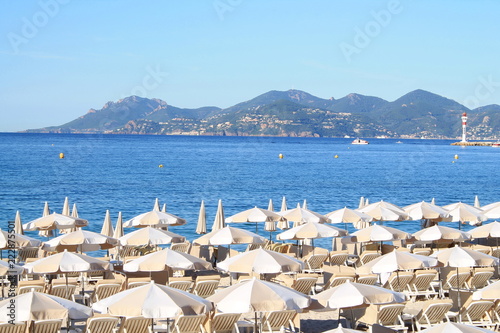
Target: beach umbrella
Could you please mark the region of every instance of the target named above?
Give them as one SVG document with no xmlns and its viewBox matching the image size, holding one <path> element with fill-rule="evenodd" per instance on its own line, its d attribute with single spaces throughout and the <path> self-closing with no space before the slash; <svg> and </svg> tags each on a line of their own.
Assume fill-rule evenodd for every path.
<svg viewBox="0 0 500 333">
<path fill-rule="evenodd" d="M 272 238 L 272 232 L 276 231 L 276 222 L 272 221 L 267 221 L 264 226 L 264 230 L 269 232 L 269 239 L 271 242 Z"/>
<path fill-rule="evenodd" d="M 46 251 L 55 251 L 60 252 L 66 250 L 74 252 L 76 251 L 85 252 L 103 250 L 113 248 L 119 244 L 119 240 L 102 234 L 80 229 L 76 231 L 56 237 L 44 243 L 42 249 Z"/>
<path fill-rule="evenodd" d="M 285 219 L 281 219 L 277 224 L 276 227 L 282 230 L 285 230 L 290 228 L 289 222 Z M 287 211 L 287 205 L 285 196 L 283 196 L 281 206 L 280 212 L 284 212 Z"/>
<path fill-rule="evenodd" d="M 220 262 L 217 264 L 217 268 L 226 272 L 251 273 L 253 272 L 261 274 L 288 272 L 298 272 L 302 270 L 304 266 L 303 262 L 287 255 L 273 251 L 260 248 L 248 252 L 244 252 Z"/>
<path fill-rule="evenodd" d="M 102 271 L 109 270 L 112 265 L 108 262 L 104 261 L 82 254 L 75 253 L 64 250 L 64 251 L 35 261 L 24 265 L 29 274 L 55 274 L 71 272 Z"/>
<path fill-rule="evenodd" d="M 330 288 L 316 295 L 312 296 L 312 299 L 317 301 L 325 307 L 332 309 L 337 309 L 352 308 L 365 305 L 374 304 L 382 304 L 399 303 L 403 302 L 407 299 L 404 294 L 380 287 L 347 281 L 347 282 L 332 288 Z"/>
<path fill-rule="evenodd" d="M 448 205 L 442 207 L 447 210 L 448 210 L 450 218 L 449 221 L 452 222 L 459 222 L 459 229 L 461 228 L 461 224 L 467 222 L 471 225 L 480 225 L 484 221 L 488 219 L 482 212 L 481 210 L 470 205 L 460 202 Z"/>
<path fill-rule="evenodd" d="M 76 203 L 74 203 L 72 208 L 71 215 L 73 217 L 78 218 L 79 216 L 77 207 Z"/>
<path fill-rule="evenodd" d="M 174 233 L 169 231 L 154 228 L 150 227 L 146 227 L 127 234 L 119 238 L 120 244 L 123 246 L 129 245 L 130 246 L 149 246 L 166 244 L 183 242 L 185 241 L 185 237 Z"/>
<path fill-rule="evenodd" d="M 64 203 L 63 204 L 63 208 L 61 214 L 64 215 L 70 216 L 70 212 L 69 201 L 68 197 L 65 197 Z"/>
<path fill-rule="evenodd" d="M 371 204 L 365 204 L 364 208 L 358 209 L 362 213 L 372 216 L 374 220 L 379 221 L 399 221 L 406 220 L 408 217 L 407 213 L 400 207 L 391 203 L 382 200 Z"/>
<path fill-rule="evenodd" d="M 418 203 L 417 203 L 403 207 L 403 209 L 408 215 L 410 220 L 434 220 L 438 221 L 448 217 L 449 216 L 448 211 L 438 206 L 423 201 Z"/>
<path fill-rule="evenodd" d="M 172 250 L 168 248 L 145 255 L 126 263 L 123 268 L 125 272 L 155 272 L 167 270 L 167 267 L 176 270 L 208 270 L 212 269 L 212 264 L 204 260 L 189 254 Z"/>
<path fill-rule="evenodd" d="M 333 211 L 325 215 L 329 220 L 330 223 L 360 223 L 358 222 L 369 223 L 374 219 L 370 215 L 345 207 L 344 208 Z"/>
<path fill-rule="evenodd" d="M 105 236 L 112 237 L 113 237 L 114 232 L 110 216 L 109 210 L 106 210 L 105 217 L 103 223 L 102 229 L 101 230 L 101 234 Z"/>
<path fill-rule="evenodd" d="M 151 282 L 151 283 L 131 289 L 125 290 L 92 304 L 92 308 L 98 313 L 124 317 L 137 316 L 143 316 L 147 318 L 174 318 L 180 315 L 190 315 L 207 313 L 212 310 L 212 306 L 210 302 L 196 295 L 177 289 Z"/>
<path fill-rule="evenodd" d="M 355 232 L 350 235 L 355 236 L 357 242 L 377 242 L 392 241 L 406 239 L 410 238 L 410 234 L 395 228 L 388 227 L 380 225 L 373 225 L 369 227 Z"/>
<path fill-rule="evenodd" d="M 219 198 L 218 205 L 218 206 L 216 214 L 213 225 L 212 226 L 212 232 L 223 228 L 226 227 L 224 215 L 224 211 L 221 198 L 220 200 Z"/>
<path fill-rule="evenodd" d="M 361 195 L 359 203 L 358 208 L 359 209 L 363 208 L 365 205 L 365 198 L 362 196 Z"/>
<path fill-rule="evenodd" d="M 54 236 L 54 234 L 53 230 L 45 230 L 39 229 L 39 235 L 44 237 L 48 237 L 49 238 Z M 50 215 L 50 211 L 48 202 L 45 202 L 43 211 L 42 216 L 43 217 L 49 216 Z M 24 225 L 23 228 L 24 230 Z"/>
<path fill-rule="evenodd" d="M 418 255 L 412 253 L 400 251 L 392 251 L 377 258 L 357 268 L 357 271 L 364 273 L 374 273 L 376 274 L 393 272 L 401 270 L 410 270 L 434 267 L 439 265 L 438 259 L 433 257 Z"/>
<path fill-rule="evenodd" d="M 288 221 L 296 222 L 297 224 L 301 224 L 309 222 L 313 222 L 324 223 L 328 222 L 328 218 L 318 213 L 302 208 L 298 206 L 297 208 L 284 211 L 278 213 Z"/>
<path fill-rule="evenodd" d="M 281 206 L 280 212 L 283 212 L 288 210 L 287 207 L 286 197 L 284 196 L 283 195 Z"/>
<path fill-rule="evenodd" d="M 153 211 L 157 211 L 159 212 L 160 210 L 160 206 L 158 197 L 157 199 L 156 197 L 155 202 L 153 207 Z"/>
<path fill-rule="evenodd" d="M 14 233 L 7 232 L 0 229 L 0 249 L 16 248 L 29 247 L 37 247 L 41 245 L 41 241 L 31 237 L 25 235 Z"/>
<path fill-rule="evenodd" d="M 50 211 L 48 202 L 45 202 L 43 211 L 42 216 L 43 217 L 50 215 Z"/>
<path fill-rule="evenodd" d="M 304 199 L 302 207 L 304 209 L 308 209 L 307 205 L 307 201 L 308 200 Z"/>
<path fill-rule="evenodd" d="M 471 238 L 470 234 L 457 229 L 443 226 L 436 225 L 431 227 L 421 230 L 412 234 L 415 239 L 419 241 L 429 242 L 436 241 L 448 240 L 453 241 L 462 242 Z"/>
<path fill-rule="evenodd" d="M 122 213 L 120 212 L 119 211 L 118 216 L 115 229 L 114 230 L 113 237 L 118 239 L 122 237 L 124 234 L 123 228 Z"/>
<path fill-rule="evenodd" d="M 165 202 L 162 207 L 161 212 L 167 212 L 167 206 Z"/>
<path fill-rule="evenodd" d="M 434 196 L 431 200 L 430 204 L 435 205 L 436 205 Z"/>
<path fill-rule="evenodd" d="M 83 227 L 88 225 L 88 221 L 80 218 L 76 218 L 56 213 L 51 214 L 34 220 L 27 223 L 22 226 L 25 231 L 40 230 L 68 229 L 76 227 Z"/>
<path fill-rule="evenodd" d="M 420 331 L 420 333 L 494 333 L 495 331 L 475 326 L 467 325 L 459 323 L 449 322 L 449 321 L 442 324 L 434 325 L 431 327 Z"/>
<path fill-rule="evenodd" d="M 478 197 L 476 194 L 474 201 L 474 207 L 477 208 L 481 208 L 480 202 Z"/>
<path fill-rule="evenodd" d="M 255 207 L 251 209 L 249 209 L 231 216 L 225 219 L 225 223 L 238 223 L 251 222 L 256 223 L 256 233 L 258 230 L 258 222 L 271 222 L 278 221 L 282 219 L 281 215 L 265 209 L 257 208 L 259 207 Z"/>
<path fill-rule="evenodd" d="M 277 239 L 282 240 L 295 240 L 312 239 L 334 237 L 339 237 L 347 235 L 347 231 L 343 229 L 337 228 L 329 225 L 312 222 L 308 222 L 297 227 L 292 228 L 281 233 L 277 235 Z"/>
<path fill-rule="evenodd" d="M 495 202 L 491 203 L 487 205 L 482 206 L 481 209 L 484 211 L 486 211 L 495 207 L 500 207 L 500 202 Z"/>
<path fill-rule="evenodd" d="M 22 223 L 20 213 L 19 211 L 16 211 L 16 214 L 14 222 L 14 232 L 18 234 L 23 235 L 24 233 L 22 226 Z"/>
<path fill-rule="evenodd" d="M 473 229 L 468 232 L 472 237 L 473 238 L 477 239 L 478 238 L 496 238 L 500 237 L 500 222 L 495 221 L 490 223 L 477 227 Z"/>
<path fill-rule="evenodd" d="M 478 290 L 473 293 L 473 299 L 475 300 L 488 299 L 496 300 L 500 299 L 500 281 L 497 281 L 491 284 L 490 284 L 483 288 Z"/>
<path fill-rule="evenodd" d="M 22 294 L 0 301 L 0 321 L 5 322 L 10 320 L 17 321 L 47 320 L 54 319 L 77 319 L 82 320 L 92 316 L 92 309 L 88 307 L 69 300 L 44 293 L 36 292 L 31 292 Z M 12 304 L 15 304 L 14 318 L 10 317 L 11 312 L 9 311 Z"/>
<path fill-rule="evenodd" d="M 224 228 L 213 231 L 202 236 L 194 240 L 192 244 L 205 245 L 221 245 L 244 244 L 251 244 L 255 243 L 260 244 L 265 243 L 266 239 L 259 235 L 244 229 L 237 228 L 231 227 L 224 227 Z"/>
<path fill-rule="evenodd" d="M 482 214 L 483 213 L 488 219 L 500 219 L 500 205 L 496 205 L 498 206 L 494 206 L 488 209 L 483 210 Z"/>
<path fill-rule="evenodd" d="M 123 223 L 123 227 L 127 228 L 132 227 L 140 228 L 151 227 L 155 227 L 159 228 L 163 227 L 184 225 L 186 222 L 186 220 L 172 214 L 153 210 L 149 212 L 141 214 Z"/>
<path fill-rule="evenodd" d="M 1 260 L 0 261 L 0 276 L 7 277 L 5 278 L 11 277 L 15 275 L 19 275 L 23 274 L 25 270 L 23 266 L 21 266 Z M 5 297 L 5 283 L 2 283 L 2 297 Z"/>
<path fill-rule="evenodd" d="M 199 234 L 206 234 L 207 232 L 206 219 L 206 215 L 205 204 L 203 200 L 202 200 L 199 213 L 198 221 L 196 229 L 196 233 Z"/>
<path fill-rule="evenodd" d="M 272 199 L 270 199 L 269 202 L 267 210 L 274 212 L 274 207 Z"/>
</svg>

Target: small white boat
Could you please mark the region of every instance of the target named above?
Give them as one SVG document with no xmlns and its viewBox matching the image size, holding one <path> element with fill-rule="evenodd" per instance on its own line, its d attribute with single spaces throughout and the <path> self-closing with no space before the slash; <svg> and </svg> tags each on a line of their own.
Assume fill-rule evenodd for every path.
<svg viewBox="0 0 500 333">
<path fill-rule="evenodd" d="M 400 141 L 397 141 L 396 144 L 402 144 L 404 142 Z"/>
<path fill-rule="evenodd" d="M 362 145 L 369 144 L 369 142 L 365 140 L 357 138 L 351 142 L 353 143 L 351 144 Z"/>
</svg>

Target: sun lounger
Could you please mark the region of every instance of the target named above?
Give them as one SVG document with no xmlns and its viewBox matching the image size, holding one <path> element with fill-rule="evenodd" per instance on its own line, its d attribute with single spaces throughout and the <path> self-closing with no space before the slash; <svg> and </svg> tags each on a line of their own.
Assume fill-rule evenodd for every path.
<svg viewBox="0 0 500 333">
<path fill-rule="evenodd" d="M 446 316 L 448 312 L 452 308 L 453 302 L 449 299 L 441 299 L 439 300 L 426 301 L 426 305 L 422 309 L 414 318 L 415 325 L 418 331 L 420 331 L 423 329 L 432 327 L 434 325 L 440 324 L 444 322 L 450 320 Z"/>
<path fill-rule="evenodd" d="M 333 251 L 329 253 L 329 260 L 330 264 L 335 265 L 345 265 L 349 255 L 346 251 Z"/>
<path fill-rule="evenodd" d="M 178 317 L 175 321 L 173 325 L 173 332 L 180 333 L 194 333 L 205 332 L 203 324 L 206 319 L 206 314 L 200 314 L 198 315 L 182 315 Z"/>
<path fill-rule="evenodd" d="M 298 313 L 294 310 L 283 310 L 281 311 L 272 311 L 266 314 L 262 320 L 262 332 L 277 332 L 290 331 L 295 332 L 295 328 L 293 322 L 293 317 Z"/>
<path fill-rule="evenodd" d="M 13 323 L 3 322 L 5 323 L 0 323 L 0 333 L 25 333 L 26 329 L 26 323 L 24 322 L 17 322 Z"/>
<path fill-rule="evenodd" d="M 384 285 L 384 287 L 390 289 L 394 291 L 401 292 L 409 290 L 409 284 L 414 278 L 414 274 L 409 272 L 393 272 L 389 277 L 387 281 Z"/>
<path fill-rule="evenodd" d="M 122 322 L 119 328 L 118 333 L 151 333 L 150 329 L 151 325 L 151 319 L 149 318 L 142 317 L 138 316 L 140 317 L 128 317 L 123 321 Z"/>
<path fill-rule="evenodd" d="M 62 319 L 58 320 L 44 320 L 34 321 L 31 326 L 31 333 L 59 333 L 62 325 Z"/>
<path fill-rule="evenodd" d="M 87 320 L 86 326 L 82 333 L 113 333 L 116 328 L 119 321 L 119 317 L 98 316 L 100 317 L 92 317 Z"/>
<path fill-rule="evenodd" d="M 240 313 L 216 313 L 211 320 L 211 333 L 231 333 L 234 331 L 237 333 L 239 333 L 239 329 L 237 323 L 241 315 Z"/>
</svg>

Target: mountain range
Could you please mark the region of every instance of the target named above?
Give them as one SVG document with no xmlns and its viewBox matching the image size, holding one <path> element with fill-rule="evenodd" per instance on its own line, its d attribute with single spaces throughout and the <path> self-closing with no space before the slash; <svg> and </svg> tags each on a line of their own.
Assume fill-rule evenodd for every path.
<svg viewBox="0 0 500 333">
<path fill-rule="evenodd" d="M 340 137 L 446 138 L 458 138 L 461 134 L 461 116 L 464 111 L 468 114 L 468 134 L 471 139 L 496 139 L 500 134 L 500 105 L 488 105 L 471 110 L 455 101 L 423 90 L 412 91 L 392 102 L 376 97 L 362 95 L 353 93 L 339 99 L 323 99 L 299 90 L 271 91 L 224 109 L 212 106 L 193 109 L 175 107 L 162 100 L 132 96 L 113 102 L 108 102 L 100 109 L 91 109 L 84 115 L 63 125 L 28 130 L 25 132 L 62 133 L 156 134 L 177 135 L 277 136 Z"/>
</svg>

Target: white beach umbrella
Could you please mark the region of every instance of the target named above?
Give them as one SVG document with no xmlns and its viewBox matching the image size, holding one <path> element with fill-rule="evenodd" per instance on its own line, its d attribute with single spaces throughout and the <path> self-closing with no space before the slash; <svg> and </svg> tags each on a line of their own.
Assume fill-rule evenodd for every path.
<svg viewBox="0 0 500 333">
<path fill-rule="evenodd" d="M 377 202 L 367 205 L 362 208 L 357 210 L 368 215 L 372 216 L 374 220 L 379 221 L 399 221 L 406 220 L 408 217 L 407 213 L 400 207 L 388 202 L 382 201 Z"/>
<path fill-rule="evenodd" d="M 358 208 L 359 209 L 363 208 L 365 205 L 365 198 L 362 196 L 361 195 L 359 203 Z"/>
<path fill-rule="evenodd" d="M 157 199 L 156 197 L 155 202 L 153 207 L 153 211 L 157 211 L 159 212 L 160 210 L 160 206 L 158 197 Z"/>
<path fill-rule="evenodd" d="M 352 223 L 356 229 L 361 229 L 369 226 L 370 222 L 374 220 L 372 217 L 364 213 L 344 207 L 344 208 L 333 211 L 325 215 L 329 220 L 330 223 Z"/>
<path fill-rule="evenodd" d="M 164 271 L 168 267 L 177 270 L 208 270 L 213 269 L 211 263 L 189 254 L 172 250 L 167 248 L 162 250 L 145 255 L 126 263 L 123 267 L 124 271 L 129 272 L 153 272 Z"/>
<path fill-rule="evenodd" d="M 70 229 L 76 227 L 83 227 L 88 225 L 88 221 L 80 218 L 76 218 L 60 214 L 54 213 L 47 216 L 42 217 L 29 222 L 23 225 L 23 229 L 26 231 L 41 230 L 66 229 Z"/>
<path fill-rule="evenodd" d="M 31 247 L 37 247 L 41 245 L 41 241 L 31 237 L 24 235 L 15 233 L 8 232 L 0 229 L 0 249 L 8 249 L 9 245 L 14 248 Z"/>
<path fill-rule="evenodd" d="M 379 242 L 399 240 L 406 239 L 410 238 L 410 234 L 395 228 L 388 227 L 380 225 L 373 225 L 369 227 L 355 232 L 350 235 L 355 236 L 357 242 Z"/>
<path fill-rule="evenodd" d="M 66 319 L 66 318 L 83 320 L 92 316 L 92 309 L 88 307 L 69 300 L 44 293 L 32 292 L 22 294 L 0 301 L 0 321 L 5 322 L 10 320 L 17 321 L 47 320 L 52 319 Z M 14 318 L 10 317 L 11 312 L 9 307 L 13 304 L 15 304 Z"/>
<path fill-rule="evenodd" d="M 48 202 L 45 202 L 42 216 L 43 217 L 50 215 L 50 211 Z"/>
<path fill-rule="evenodd" d="M 283 195 L 281 206 L 280 212 L 284 212 L 284 211 L 288 210 L 287 207 L 286 197 L 284 196 Z"/>
<path fill-rule="evenodd" d="M 247 244 L 256 243 L 260 244 L 265 243 L 266 239 L 259 235 L 244 229 L 237 228 L 231 227 L 224 227 L 224 228 L 213 231 L 202 236 L 194 240 L 192 244 L 205 245 L 222 245 L 243 244 Z"/>
<path fill-rule="evenodd" d="M 205 204 L 203 200 L 202 200 L 199 213 L 197 226 L 196 229 L 196 233 L 199 234 L 206 234 L 207 232 L 206 219 L 206 215 Z"/>
<path fill-rule="evenodd" d="M 483 288 L 478 290 L 473 293 L 473 299 L 476 300 L 487 299 L 496 300 L 500 299 L 500 281 L 497 281 L 490 284 Z"/>
<path fill-rule="evenodd" d="M 274 206 L 273 201 L 271 198 L 269 201 L 267 210 L 274 212 Z"/>
<path fill-rule="evenodd" d="M 113 235 L 113 237 L 118 239 L 122 237 L 124 235 L 123 226 L 122 214 L 123 213 L 119 212 L 116 224 Z"/>
<path fill-rule="evenodd" d="M 476 194 L 474 201 L 474 207 L 477 208 L 481 208 L 480 202 L 478 197 Z"/>
<path fill-rule="evenodd" d="M 482 212 L 487 218 L 492 219 L 500 219 L 500 205 L 496 205 L 498 206 L 494 206 L 488 209 L 483 210 L 483 212 Z"/>
<path fill-rule="evenodd" d="M 495 257 L 467 248 L 460 247 L 457 245 L 453 247 L 441 250 L 433 254 L 444 266 L 454 267 L 458 268 L 462 267 L 491 266 L 498 265 L 499 259 Z"/>
<path fill-rule="evenodd" d="M 165 212 L 163 213 L 167 212 L 167 206 L 165 202 L 162 207 L 161 212 Z"/>
<path fill-rule="evenodd" d="M 448 217 L 449 215 L 448 211 L 438 206 L 423 201 L 418 203 L 403 207 L 404 211 L 408 214 L 410 220 L 421 220 L 425 219 L 430 220 L 434 220 L 438 221 Z"/>
<path fill-rule="evenodd" d="M 285 219 L 283 219 L 278 222 L 277 223 L 276 227 L 282 230 L 285 230 L 290 228 L 289 222 Z M 283 196 L 281 206 L 280 212 L 283 212 L 287 211 L 287 207 L 286 198 L 287 197 Z"/>
<path fill-rule="evenodd" d="M 114 232 L 110 216 L 109 210 L 106 210 L 105 217 L 103 223 L 102 229 L 101 230 L 101 234 L 109 237 L 113 237 L 114 233 Z"/>
<path fill-rule="evenodd" d="M 295 222 L 301 224 L 309 222 L 313 222 L 324 223 L 328 222 L 328 218 L 318 213 L 299 207 L 296 208 L 277 213 L 288 221 Z"/>
<path fill-rule="evenodd" d="M 119 245 L 119 240 L 102 234 L 80 229 L 76 231 L 56 237 L 44 243 L 42 249 L 46 251 L 55 251 L 60 252 L 66 250 L 74 252 L 76 251 L 85 252 L 104 250 L 112 248 Z"/>
<path fill-rule="evenodd" d="M 212 226 L 212 232 L 223 228 L 226 227 L 224 215 L 224 211 L 221 198 L 220 200 L 219 198 L 218 205 L 218 206 L 216 214 L 213 225 Z"/>
<path fill-rule="evenodd" d="M 24 233 L 22 226 L 22 223 L 20 213 L 19 211 L 16 211 L 16 214 L 14 222 L 14 231 L 15 233 L 23 235 Z"/>
<path fill-rule="evenodd" d="M 298 272 L 302 270 L 304 266 L 303 262 L 287 255 L 273 251 L 260 248 L 248 252 L 244 252 L 218 263 L 217 264 L 217 268 L 223 271 L 228 272 L 249 273 L 253 272 L 261 274 L 288 272 Z"/>
<path fill-rule="evenodd" d="M 461 225 L 461 223 L 470 222 L 468 223 L 472 225 L 476 225 L 480 224 L 488 219 L 482 212 L 481 210 L 470 205 L 460 202 L 448 205 L 442 207 L 448 210 L 451 222 L 459 222 L 459 228 Z"/>
<path fill-rule="evenodd" d="M 468 232 L 472 237 L 473 238 L 499 238 L 500 236 L 500 222 L 495 221 L 490 223 L 477 227 L 473 229 Z"/>
<path fill-rule="evenodd" d="M 64 203 L 63 204 L 63 208 L 61 214 L 64 215 L 70 216 L 70 212 L 69 201 L 68 197 L 65 197 Z"/>
<path fill-rule="evenodd" d="M 273 222 L 281 220 L 282 216 L 276 213 L 269 210 L 263 209 L 256 207 L 244 211 L 231 216 L 225 219 L 225 223 L 238 223 L 251 222 L 256 223 L 256 233 L 257 231 L 258 222 Z"/>
<path fill-rule="evenodd" d="M 71 252 L 65 251 L 46 257 L 24 265 L 24 267 L 30 274 L 34 273 L 39 274 L 54 274 L 72 272 L 101 271 L 108 270 L 112 267 L 110 263 L 85 255 Z"/>
<path fill-rule="evenodd" d="M 337 228 L 329 225 L 312 222 L 308 222 L 297 227 L 292 228 L 281 233 L 277 235 L 277 239 L 282 240 L 295 240 L 312 239 L 334 237 L 339 237 L 347 235 L 347 231 L 343 229 Z"/>
<path fill-rule="evenodd" d="M 444 240 L 451 240 L 455 241 L 460 242 L 467 240 L 471 238 L 470 234 L 466 232 L 452 228 L 443 226 L 437 225 L 421 230 L 412 234 L 416 240 L 421 241 L 428 242 Z"/>
<path fill-rule="evenodd" d="M 183 242 L 185 241 L 185 237 L 174 233 L 169 231 L 154 228 L 150 227 L 146 227 L 127 234 L 119 238 L 120 243 L 124 246 L 128 245 L 131 246 L 142 246 L 146 245 L 149 246 Z"/>
<path fill-rule="evenodd" d="M 39 235 L 45 237 L 53 237 L 54 235 L 54 234 L 53 230 L 47 230 L 39 229 Z M 43 210 L 42 217 L 45 217 L 50 215 L 50 211 L 48 202 L 45 202 Z M 23 228 L 24 230 L 24 226 L 23 224 Z"/>
<path fill-rule="evenodd" d="M 163 227 L 184 225 L 186 222 L 186 220 L 172 214 L 158 211 L 152 211 L 145 213 L 141 214 L 123 223 L 123 227 L 127 228 L 132 227 L 140 228 L 149 227 L 155 227 L 159 228 Z"/>
<path fill-rule="evenodd" d="M 494 202 L 487 205 L 482 206 L 481 209 L 484 211 L 486 211 L 492 208 L 496 207 L 500 207 L 500 201 L 498 202 Z"/>
<path fill-rule="evenodd" d="M 72 208 L 71 215 L 73 217 L 78 218 L 79 216 L 77 207 L 76 203 L 74 203 Z"/>
<path fill-rule="evenodd" d="M 376 274 L 394 272 L 400 270 L 411 270 L 435 267 L 439 265 L 437 258 L 427 256 L 417 255 L 412 253 L 400 251 L 392 251 L 377 258 L 357 268 L 357 272 L 370 273 L 374 273 Z"/>
</svg>

